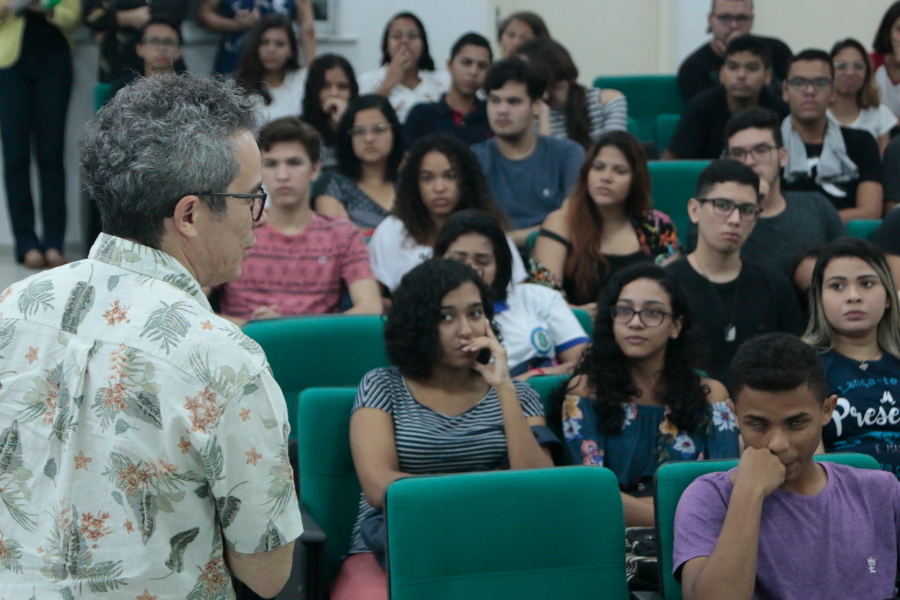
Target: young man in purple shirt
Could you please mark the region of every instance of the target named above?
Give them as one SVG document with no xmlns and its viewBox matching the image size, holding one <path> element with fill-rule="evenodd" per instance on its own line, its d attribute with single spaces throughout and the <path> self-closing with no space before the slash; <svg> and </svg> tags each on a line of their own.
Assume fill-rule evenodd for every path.
<svg viewBox="0 0 900 600">
<path fill-rule="evenodd" d="M 900 530 L 900 484 L 892 474 L 812 460 L 821 440 L 823 426 L 830 420 L 837 396 L 825 398 L 826 380 L 817 352 L 797 338 L 786 334 L 768 334 L 748 340 L 740 348 L 731 366 L 732 395 L 742 436 L 747 446 L 736 469 L 702 476 L 687 488 L 679 503 L 675 519 L 674 574 L 682 583 L 684 599 L 828 599 L 883 600 L 894 597 Z"/>
</svg>

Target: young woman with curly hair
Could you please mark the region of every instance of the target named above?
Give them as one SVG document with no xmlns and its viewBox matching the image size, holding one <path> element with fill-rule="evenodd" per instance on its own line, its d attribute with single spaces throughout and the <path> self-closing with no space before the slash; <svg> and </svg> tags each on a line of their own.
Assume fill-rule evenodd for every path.
<svg viewBox="0 0 900 600">
<path fill-rule="evenodd" d="M 399 174 L 393 211 L 376 229 L 368 246 L 373 272 L 377 280 L 389 291 L 396 288 L 405 273 L 432 255 L 431 248 L 438 232 L 449 217 L 460 210 L 473 209 L 493 216 L 503 223 L 505 219 L 490 197 L 486 179 L 476 158 L 465 143 L 449 135 L 437 134 L 420 139 L 412 148 Z M 514 252 L 513 281 L 522 281 L 527 275 L 523 262 L 510 239 L 509 243 Z"/>
<path fill-rule="evenodd" d="M 701 377 L 697 372 L 699 351 L 686 299 L 676 279 L 661 267 L 639 263 L 617 273 L 599 298 L 592 340 L 564 393 L 555 404 L 552 417 L 561 421 L 570 464 L 600 466 L 612 469 L 619 481 L 627 526 L 654 526 L 653 498 L 650 484 L 658 465 L 669 461 L 738 457 L 738 433 L 726 389 L 717 381 Z"/>
<path fill-rule="evenodd" d="M 592 314 L 596 307 L 595 301 L 600 290 L 614 272 L 636 262 L 653 262 L 661 264 L 676 257 L 679 252 L 677 235 L 671 219 L 663 213 L 652 209 L 649 174 L 646 157 L 640 142 L 632 135 L 622 130 L 602 134 L 587 155 L 571 196 L 562 208 L 550 213 L 541 227 L 532 258 L 532 277 L 535 283 L 545 283 L 563 291 L 571 305 L 582 307 Z"/>
<path fill-rule="evenodd" d="M 506 352 L 496 336 L 488 287 L 473 269 L 456 261 L 437 259 L 420 264 L 406 275 L 397 290 L 384 329 L 387 357 L 393 366 L 370 371 L 361 382 L 350 422 L 351 451 L 362 488 L 358 518 L 352 534 L 349 555 L 336 578 L 332 600 L 387 598 L 387 581 L 379 562 L 384 550 L 383 502 L 387 486 L 402 477 L 492 470 L 501 468 L 524 469 L 552 467 L 549 451 L 541 446 L 557 442 L 545 424 L 540 398 L 527 384 L 511 381 Z M 486 364 L 475 359 L 485 348 L 491 356 Z"/>
</svg>

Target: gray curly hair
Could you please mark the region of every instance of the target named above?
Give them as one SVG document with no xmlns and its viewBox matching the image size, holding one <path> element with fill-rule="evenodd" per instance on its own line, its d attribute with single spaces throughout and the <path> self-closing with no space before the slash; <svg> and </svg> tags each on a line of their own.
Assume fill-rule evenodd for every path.
<svg viewBox="0 0 900 600">
<path fill-rule="evenodd" d="M 135 82 L 120 91 L 110 103 L 100 110 L 88 126 L 88 136 L 82 148 L 82 164 L 86 188 L 100 207 L 104 232 L 158 248 L 164 232 L 164 220 L 179 199 L 193 192 L 224 192 L 239 173 L 239 165 L 235 155 L 234 137 L 244 131 L 256 132 L 258 119 L 253 100 L 232 81 L 187 74 L 161 74 Z M 214 214 L 221 215 L 227 211 L 226 198 L 201 196 Z"/>
</svg>

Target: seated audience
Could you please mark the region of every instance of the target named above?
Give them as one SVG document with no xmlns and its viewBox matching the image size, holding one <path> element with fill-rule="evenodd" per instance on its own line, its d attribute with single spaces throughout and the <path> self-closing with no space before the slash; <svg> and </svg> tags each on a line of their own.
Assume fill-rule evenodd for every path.
<svg viewBox="0 0 900 600">
<path fill-rule="evenodd" d="M 900 117 L 900 38 L 895 42 L 895 30 L 900 24 L 900 1 L 896 1 L 886 10 L 875 36 L 873 43 L 873 52 L 871 56 L 875 70 L 874 78 L 881 91 L 881 102 L 891 110 L 896 116 Z"/>
<path fill-rule="evenodd" d="M 198 24 L 211 31 L 219 32 L 223 34 L 216 53 L 213 72 L 225 76 L 230 76 L 237 66 L 244 51 L 248 33 L 261 19 L 270 14 L 280 14 L 292 22 L 296 22 L 304 57 L 307 63 L 314 59 L 316 46 L 312 0 L 200 0 L 196 15 Z"/>
<path fill-rule="evenodd" d="M 382 65 L 379 69 L 359 75 L 359 91 L 364 94 L 374 93 L 387 97 L 401 122 L 405 121 L 410 110 L 417 102 L 436 102 L 449 87 L 449 75 L 442 71 L 436 71 L 434 61 L 430 54 L 427 36 L 422 22 L 413 13 L 405 12 L 393 16 L 385 28 L 382 41 Z"/>
<path fill-rule="evenodd" d="M 781 192 L 781 169 L 789 159 L 781 136 L 781 118 L 769 110 L 758 107 L 737 114 L 728 121 L 725 131 L 726 143 L 726 155 L 749 166 L 760 178 L 761 199 L 759 203 L 762 208 L 759 219 L 741 249 L 741 258 L 787 273 L 789 268 L 799 256 L 809 250 L 826 244 L 843 236 L 844 226 L 835 208 L 821 193 L 807 191 Z M 696 246 L 697 226 L 692 223 L 688 237 L 688 246 L 692 251 Z"/>
<path fill-rule="evenodd" d="M 339 124 L 349 102 L 360 94 L 353 68 L 345 58 L 339 55 L 330 53 L 318 56 L 309 66 L 303 95 L 301 119 L 315 128 L 319 134 L 321 142 L 320 165 L 323 173 L 330 173 L 337 169 L 336 150 Z"/>
<path fill-rule="evenodd" d="M 685 600 L 713 598 L 806 600 L 810 598 L 882 600 L 895 597 L 900 519 L 900 485 L 889 473 L 812 460 L 835 405 L 835 396 L 826 397 L 825 375 L 815 351 L 792 335 L 768 334 L 743 343 L 732 367 L 732 394 L 738 423 L 746 448 L 736 469 L 703 475 L 688 486 L 679 501 L 674 523 L 674 575 L 681 583 Z"/>
<path fill-rule="evenodd" d="M 245 48 L 233 76 L 240 86 L 253 93 L 258 100 L 258 104 L 264 123 L 283 117 L 299 115 L 302 102 L 306 72 L 299 65 L 297 45 L 292 23 L 280 14 L 271 14 L 260 19 L 250 30 L 247 36 Z"/>
<path fill-rule="evenodd" d="M 474 268 L 491 290 L 496 322 L 500 329 L 502 344 L 506 349 L 511 373 L 516 379 L 523 380 L 535 375 L 569 373 L 576 364 L 589 340 L 583 328 L 559 292 L 540 286 L 524 283 L 514 283 L 516 254 L 496 217 L 473 210 L 464 210 L 456 213 L 449 218 L 439 233 L 434 248 L 436 256 L 463 262 Z"/>
<path fill-rule="evenodd" d="M 715 160 L 699 174 L 695 197 L 688 201 L 689 219 L 698 226 L 697 248 L 690 254 L 666 267 L 680 282 L 688 297 L 691 311 L 700 326 L 708 352 L 710 376 L 728 385 L 728 367 L 740 344 L 747 339 L 766 332 L 786 332 L 799 334 L 803 331 L 804 321 L 793 289 L 785 276 L 773 268 L 742 260 L 740 253 L 742 246 L 751 233 L 762 210 L 758 203 L 759 178 L 751 168 L 736 160 Z"/>
<path fill-rule="evenodd" d="M 660 157 L 665 160 L 682 159 L 713 159 L 721 157 L 724 148 L 724 133 L 726 124 L 731 117 L 745 110 L 759 106 L 772 110 L 782 118 L 788 115 L 789 109 L 782 99 L 768 87 L 772 77 L 770 48 L 764 39 L 749 34 L 732 39 L 725 52 L 725 60 L 720 72 L 719 84 L 696 95 L 687 105 L 667 148 Z"/>
<path fill-rule="evenodd" d="M 547 445 L 559 442 L 546 426 L 539 397 L 527 384 L 512 381 L 507 364 L 507 352 L 497 340 L 489 289 L 473 269 L 456 261 L 436 259 L 418 266 L 405 276 L 394 297 L 394 303 L 385 323 L 385 348 L 392 367 L 370 370 L 360 384 L 350 423 L 350 446 L 362 489 L 357 522 L 353 529 L 349 552 L 338 574 L 331 595 L 332 600 L 387 598 L 387 578 L 383 569 L 386 538 L 382 513 L 386 487 L 402 477 L 491 470 L 547 468 L 553 465 Z M 477 360 L 484 349 L 489 355 L 487 365 Z"/>
<path fill-rule="evenodd" d="M 310 182 L 318 175 L 319 139 L 315 130 L 295 117 L 286 117 L 271 122 L 260 131 L 259 144 L 262 156 L 262 182 L 268 193 L 267 222 L 255 230 L 256 242 L 248 251 L 239 278 L 219 288 L 220 309 L 223 316 L 241 326 L 248 321 L 300 315 L 332 313 L 340 311 L 342 293 L 348 292 L 352 305 L 347 314 L 381 313 L 379 293 L 369 265 L 369 258 L 360 231 L 347 221 L 317 214 L 310 209 Z"/>
<path fill-rule="evenodd" d="M 872 240 L 878 249 L 885 253 L 887 261 L 890 267 L 894 278 L 896 282 L 900 282 L 900 210 L 890 210 L 887 214 L 874 234 Z"/>
<path fill-rule="evenodd" d="M 784 168 L 782 189 L 789 191 L 818 191 L 826 195 L 838 210 L 844 223 L 854 219 L 876 219 L 882 216 L 882 168 L 877 142 L 869 133 L 843 127 L 836 121 L 829 119 L 827 111 L 834 93 L 833 85 L 834 69 L 830 56 L 822 50 L 805 50 L 796 56 L 791 65 L 788 78 L 783 85 L 783 94 L 792 112 L 782 123 L 782 133 L 788 154 L 788 163 Z"/>
<path fill-rule="evenodd" d="M 559 208 L 570 192 L 578 173 L 578 169 L 584 158 L 584 150 L 576 142 L 536 134 L 534 124 L 540 110 L 545 86 L 536 70 L 519 58 L 509 58 L 492 65 L 485 79 L 488 118 L 495 137 L 472 147 L 487 177 L 492 197 L 515 228 L 511 235 L 517 246 L 523 247 L 529 234 L 536 230 L 549 213 Z"/>
<path fill-rule="evenodd" d="M 707 32 L 713 35 L 712 39 L 684 60 L 679 68 L 677 77 L 678 87 L 685 105 L 699 93 L 719 83 L 719 77 L 725 58 L 725 50 L 729 43 L 738 36 L 749 34 L 752 28 L 754 17 L 752 0 L 712 0 L 711 10 L 707 17 Z M 786 77 L 792 54 L 790 48 L 781 40 L 774 38 L 762 38 L 767 42 L 771 50 L 773 75 L 772 88 L 777 91 L 781 83 Z"/>
<path fill-rule="evenodd" d="M 427 135 L 441 133 L 456 137 L 470 145 L 483 141 L 493 135 L 487 119 L 486 102 L 476 97 L 494 57 L 488 39 L 476 33 L 467 33 L 458 39 L 453 46 L 447 66 L 451 82 L 446 93 L 437 102 L 423 102 L 416 105 L 410 110 L 404 125 L 406 143 L 410 148 L 418 140 Z"/>
<path fill-rule="evenodd" d="M 738 433 L 728 401 L 728 392 L 720 382 L 698 375 L 700 346 L 684 292 L 672 274 L 655 265 L 633 265 L 616 274 L 599 299 L 592 340 L 567 387 L 564 400 L 554 408 L 554 415 L 561 418 L 569 464 L 607 467 L 615 473 L 621 489 L 626 526 L 654 526 L 653 476 L 659 464 L 674 461 L 738 457 Z"/>
<path fill-rule="evenodd" d="M 421 139 L 411 150 L 398 176 L 397 195 L 392 215 L 387 217 L 378 225 L 368 245 L 373 273 L 386 292 L 392 292 L 399 284 L 403 276 L 414 267 L 432 256 L 432 247 L 440 229 L 452 214 L 465 209 L 475 209 L 503 220 L 502 214 L 491 199 L 487 189 L 487 183 L 475 157 L 463 142 L 445 135 L 433 135 Z M 515 251 L 513 281 L 523 281 L 527 276 L 521 256 Z M 510 246 L 515 249 L 514 244 L 509 240 Z"/>
<path fill-rule="evenodd" d="M 883 154 L 890 139 L 890 131 L 898 125 L 898 118 L 889 108 L 880 102 L 880 91 L 878 85 L 874 80 L 870 60 L 862 44 L 854 39 L 848 38 L 835 44 L 830 51 L 835 73 L 834 86 L 835 93 L 830 106 L 828 114 L 845 127 L 867 131 L 877 140 L 880 152 Z"/>
<path fill-rule="evenodd" d="M 395 183 L 399 166 L 404 156 L 402 128 L 390 104 L 383 96 L 368 94 L 353 99 L 345 111 L 338 128 L 336 153 L 338 161 L 338 172 L 331 174 L 316 186 L 318 195 L 315 199 L 314 209 L 321 214 L 348 219 L 366 232 L 371 232 L 392 210 L 395 199 Z"/>
<path fill-rule="evenodd" d="M 900 204 L 900 136 L 895 136 L 888 144 L 884 152 L 883 159 L 883 190 L 885 218 L 887 218 L 893 208 Z"/>
<path fill-rule="evenodd" d="M 519 45 L 529 40 L 537 38 L 551 38 L 549 30 L 541 17 L 534 12 L 520 11 L 511 14 L 500 22 L 498 26 L 498 42 L 501 52 L 501 59 L 509 58 L 515 55 Z"/>
<path fill-rule="evenodd" d="M 182 58 L 183 36 L 179 25 L 159 18 L 150 20 L 141 32 L 141 36 L 136 45 L 136 52 L 142 63 L 143 68 L 140 72 L 129 70 L 110 83 L 109 99 L 113 97 L 124 87 L 140 77 L 150 77 L 162 73 L 171 73 L 176 71 L 176 65 Z"/>
<path fill-rule="evenodd" d="M 559 138 L 567 138 L 579 143 L 586 149 L 604 132 L 614 130 L 627 130 L 628 120 L 627 100 L 621 92 L 612 89 L 586 88 L 578 83 L 579 72 L 566 48 L 551 38 L 536 38 L 520 45 L 515 52 L 547 77 L 547 89 L 545 95 L 547 110 L 542 110 L 540 118 L 540 133 Z"/>
<path fill-rule="evenodd" d="M 838 399 L 830 422 L 823 429 L 823 441 L 826 452 L 859 452 L 875 456 L 882 468 L 900 477 L 900 456 L 895 449 L 900 440 L 900 408 L 895 407 L 900 395 L 900 316 L 897 309 L 897 288 L 884 255 L 866 240 L 851 238 L 830 245 L 823 249 L 816 263 L 809 295 L 811 316 L 804 340 L 820 351 L 827 381 L 827 394 Z"/>
<path fill-rule="evenodd" d="M 647 161 L 641 143 L 629 133 L 616 131 L 602 135 L 592 148 L 582 166 L 574 191 L 565 205 L 549 215 L 542 225 L 534 248 L 531 267 L 533 280 L 564 291 L 569 303 L 587 310 L 593 314 L 598 293 L 615 272 L 635 262 L 653 262 L 661 264 L 679 253 L 677 233 L 671 219 L 663 213 L 652 209 Z"/>
</svg>

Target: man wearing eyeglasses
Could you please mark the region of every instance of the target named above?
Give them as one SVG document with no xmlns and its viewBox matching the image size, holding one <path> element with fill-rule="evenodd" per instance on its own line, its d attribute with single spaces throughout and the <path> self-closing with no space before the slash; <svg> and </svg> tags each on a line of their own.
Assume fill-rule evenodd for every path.
<svg viewBox="0 0 900 600">
<path fill-rule="evenodd" d="M 788 78 L 783 85 L 783 97 L 790 107 L 791 114 L 782 123 L 782 134 L 788 154 L 788 161 L 784 169 L 782 189 L 786 191 L 819 191 L 829 199 L 838 211 L 844 224 L 854 219 L 881 219 L 883 208 L 882 167 L 877 141 L 868 132 L 841 127 L 838 122 L 828 117 L 827 110 L 833 96 L 834 68 L 829 55 L 822 50 L 810 49 L 802 52 L 795 57 L 791 65 Z"/>
<path fill-rule="evenodd" d="M 737 37 L 751 32 L 754 17 L 752 0 L 712 0 L 711 10 L 708 16 L 708 25 L 707 32 L 713 34 L 712 40 L 698 49 L 683 62 L 678 71 L 678 87 L 685 106 L 699 93 L 719 83 L 719 74 L 725 60 L 725 51 L 728 43 Z M 792 55 L 790 48 L 780 39 L 764 37 L 771 49 L 773 68 L 773 90 L 777 90 L 779 83 L 785 79 Z"/>
<path fill-rule="evenodd" d="M 806 326 L 794 291 L 786 277 L 774 269 L 742 259 L 740 249 L 752 232 L 762 210 L 758 203 L 761 180 L 751 168 L 735 160 L 715 160 L 698 177 L 696 196 L 687 203 L 690 220 L 699 227 L 696 250 L 667 267 L 680 282 L 687 295 L 691 312 L 698 323 L 707 347 L 709 376 L 728 385 L 728 371 L 731 360 L 742 342 L 762 333 L 785 332 L 800 335 Z"/>
<path fill-rule="evenodd" d="M 182 48 L 183 40 L 180 26 L 173 22 L 160 18 L 152 18 L 141 32 L 141 36 L 136 45 L 136 51 L 143 64 L 143 71 L 127 70 L 119 77 L 111 82 L 109 98 L 114 97 L 121 89 L 141 76 L 149 77 L 162 73 L 171 73 L 177 70 L 184 70 L 182 60 Z M 176 69 L 176 65 L 180 65 L 180 69 Z"/>
<path fill-rule="evenodd" d="M 8 552 L 0 596 L 11 598 L 93 595 L 114 600 L 136 598 L 233 598 L 232 575 L 265 598 L 278 593 L 290 574 L 294 540 L 303 532 L 287 449 L 288 424 L 286 404 L 261 348 L 236 326 L 214 314 L 201 289 L 238 278 L 256 229 L 264 224 L 260 153 L 252 132 L 256 127 L 253 101 L 230 82 L 189 75 L 162 74 L 130 85 L 96 115 L 81 153 L 86 186 L 100 206 L 104 230 L 87 259 L 17 282 L 0 295 L 0 490 L 4 545 L 29 551 Z"/>
</svg>

